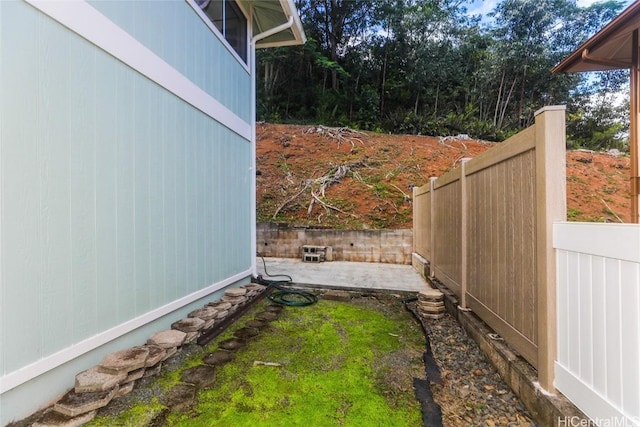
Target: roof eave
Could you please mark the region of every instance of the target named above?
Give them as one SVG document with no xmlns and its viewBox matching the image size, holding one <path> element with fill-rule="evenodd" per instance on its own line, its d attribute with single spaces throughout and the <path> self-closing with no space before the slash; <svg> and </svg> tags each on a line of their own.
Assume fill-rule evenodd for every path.
<svg viewBox="0 0 640 427">
<path fill-rule="evenodd" d="M 572 72 L 597 71 L 620 69 L 625 67 L 620 64 L 610 64 L 610 65 L 591 63 L 583 60 L 583 53 L 593 51 L 611 36 L 612 34 L 628 24 L 631 20 L 636 19 L 640 13 L 640 1 L 637 1 L 632 4 L 598 32 L 579 47 L 551 70 L 553 74 Z"/>
</svg>

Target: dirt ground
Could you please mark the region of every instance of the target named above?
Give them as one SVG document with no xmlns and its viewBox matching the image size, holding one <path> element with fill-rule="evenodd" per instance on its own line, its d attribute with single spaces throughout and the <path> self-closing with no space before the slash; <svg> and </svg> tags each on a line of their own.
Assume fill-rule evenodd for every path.
<svg viewBox="0 0 640 427">
<path fill-rule="evenodd" d="M 332 228 L 367 229 L 393 229 L 412 228 L 411 198 L 412 187 L 426 184 L 431 176 L 439 176 L 456 167 L 462 158 L 476 156 L 496 145 L 491 142 L 451 138 L 445 139 L 415 135 L 392 135 L 308 125 L 290 125 L 261 123 L 257 125 L 257 175 L 258 220 L 286 222 L 293 224 Z M 567 151 L 567 217 L 571 221 L 624 222 L 629 221 L 629 157 L 584 151 Z"/>
</svg>

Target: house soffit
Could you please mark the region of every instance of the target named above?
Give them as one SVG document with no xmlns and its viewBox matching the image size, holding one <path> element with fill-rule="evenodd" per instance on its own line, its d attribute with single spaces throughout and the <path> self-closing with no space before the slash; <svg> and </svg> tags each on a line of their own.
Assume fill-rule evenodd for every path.
<svg viewBox="0 0 640 427">
<path fill-rule="evenodd" d="M 275 34 L 258 41 L 255 47 L 262 48 L 304 44 L 306 39 L 300 18 L 295 7 L 292 0 L 238 0 L 238 2 L 245 11 L 249 11 L 253 10 L 253 29 L 252 34 L 256 35 L 288 22 L 290 17 L 293 17 L 293 25 L 288 29 Z"/>
</svg>

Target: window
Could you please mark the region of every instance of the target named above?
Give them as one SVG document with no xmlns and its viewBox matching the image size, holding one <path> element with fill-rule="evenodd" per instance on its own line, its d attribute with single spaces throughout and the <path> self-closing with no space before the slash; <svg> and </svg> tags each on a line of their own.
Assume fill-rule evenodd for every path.
<svg viewBox="0 0 640 427">
<path fill-rule="evenodd" d="M 232 47 L 245 62 L 247 61 L 247 20 L 234 0 L 196 0 L 196 2 L 205 13 L 210 20 L 221 33 Z"/>
</svg>

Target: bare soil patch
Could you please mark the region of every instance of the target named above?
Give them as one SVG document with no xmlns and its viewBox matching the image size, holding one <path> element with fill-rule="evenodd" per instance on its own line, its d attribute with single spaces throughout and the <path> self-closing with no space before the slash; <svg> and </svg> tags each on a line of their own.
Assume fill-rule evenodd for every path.
<svg viewBox="0 0 640 427">
<path fill-rule="evenodd" d="M 456 167 L 463 157 L 473 158 L 496 145 L 492 142 L 451 138 L 444 139 L 415 135 L 392 135 L 306 125 L 257 124 L 257 190 L 258 220 L 287 222 L 292 224 L 332 228 L 371 229 L 393 229 L 412 228 L 411 187 L 427 184 L 431 176 L 439 176 Z M 629 157 L 582 151 L 568 151 L 567 156 L 567 203 L 569 220 L 609 222 L 629 221 Z"/>
</svg>

